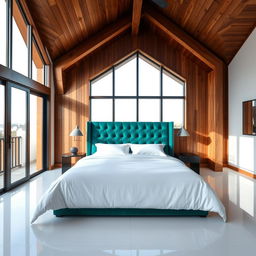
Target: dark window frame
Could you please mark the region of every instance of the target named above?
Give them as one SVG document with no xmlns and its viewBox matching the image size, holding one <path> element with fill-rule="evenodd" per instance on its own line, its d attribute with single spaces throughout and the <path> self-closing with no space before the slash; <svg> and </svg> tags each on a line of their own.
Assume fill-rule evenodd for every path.
<svg viewBox="0 0 256 256">
<path fill-rule="evenodd" d="M 182 126 L 185 126 L 186 114 L 186 83 L 185 79 L 182 79 L 168 69 L 161 65 L 157 63 L 140 52 L 137 52 L 130 55 L 126 58 L 111 67 L 102 73 L 98 75 L 94 78 L 90 80 L 89 104 L 90 109 L 89 114 L 89 120 L 91 121 L 92 114 L 91 107 L 92 109 L 91 99 L 113 99 L 112 110 L 112 121 L 115 122 L 115 99 L 136 99 L 137 104 L 136 105 L 136 121 L 139 122 L 139 99 L 160 99 L 160 121 L 163 122 L 163 99 L 183 99 L 183 122 Z M 136 96 L 115 96 L 115 69 L 121 64 L 134 57 L 136 55 Z M 151 63 L 159 68 L 160 76 L 159 78 L 160 82 L 160 96 L 139 96 L 139 59 L 140 55 L 145 60 Z M 166 72 L 170 74 L 179 80 L 184 84 L 183 91 L 183 96 L 163 96 L 163 73 Z M 95 80 L 96 80 L 110 72 L 112 72 L 112 87 L 113 89 L 112 96 L 92 96 L 91 92 L 92 90 L 92 86 Z"/>
<path fill-rule="evenodd" d="M 12 61 L 13 57 L 13 23 L 12 19 L 13 15 L 13 1 L 15 1 L 18 7 L 20 13 L 27 27 L 27 51 L 28 63 L 27 72 L 26 76 L 31 79 L 32 79 L 32 58 L 33 60 L 32 51 L 32 43 L 34 42 L 37 50 L 42 61 L 44 69 L 43 80 L 44 80 L 42 84 L 46 86 L 49 86 L 46 84 L 48 80 L 46 76 L 48 75 L 46 71 L 46 63 L 44 59 L 41 51 L 38 45 L 38 43 L 34 35 L 32 27 L 19 0 L 6 0 L 6 22 L 7 20 L 6 27 L 6 67 L 12 69 L 13 69 L 13 65 Z"/>
<path fill-rule="evenodd" d="M 35 37 L 33 33 L 32 33 L 31 50 L 31 60 L 30 58 L 31 66 L 31 78 L 32 80 L 33 72 L 32 64 L 33 58 L 33 42 L 34 44 L 36 49 L 43 64 L 43 85 L 47 86 L 46 83 L 47 79 L 46 75 L 47 75 L 46 69 L 46 65 L 44 59 L 37 42 Z"/>
</svg>

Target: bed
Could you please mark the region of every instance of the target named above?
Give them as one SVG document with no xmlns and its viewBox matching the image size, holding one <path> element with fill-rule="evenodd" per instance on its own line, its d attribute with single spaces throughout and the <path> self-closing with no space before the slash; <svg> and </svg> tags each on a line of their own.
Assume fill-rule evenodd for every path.
<svg viewBox="0 0 256 256">
<path fill-rule="evenodd" d="M 82 159 L 74 166 L 53 183 L 43 196 L 38 205 L 33 218 L 32 223 L 46 211 L 51 209 L 56 217 L 69 216 L 197 216 L 206 217 L 209 211 L 217 212 L 226 221 L 225 208 L 207 183 L 198 175 L 173 156 L 174 144 L 173 122 L 87 122 L 87 157 Z M 163 144 L 166 156 L 142 156 L 130 154 L 126 156 L 112 156 L 106 157 L 96 156 L 96 143 L 113 144 Z"/>
</svg>

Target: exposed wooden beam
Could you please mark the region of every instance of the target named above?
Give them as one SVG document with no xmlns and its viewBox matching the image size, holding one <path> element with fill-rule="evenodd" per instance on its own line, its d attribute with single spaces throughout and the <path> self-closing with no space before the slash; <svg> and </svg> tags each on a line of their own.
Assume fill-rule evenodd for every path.
<svg viewBox="0 0 256 256">
<path fill-rule="evenodd" d="M 153 9 L 150 5 L 146 5 L 144 11 L 145 9 L 144 17 L 159 29 L 166 33 L 169 37 L 173 39 L 211 68 L 212 72 L 209 73 L 208 82 L 208 96 L 207 100 L 208 104 L 208 131 L 210 143 L 208 146 L 208 158 L 210 167 L 216 171 L 222 171 L 223 166 L 225 159 L 224 157 L 226 153 L 226 135 L 227 120 L 225 120 L 226 112 L 225 90 L 227 85 L 226 82 L 226 66 L 223 61 L 201 44 L 172 22 L 167 18 L 157 11 Z"/>
<path fill-rule="evenodd" d="M 143 0 L 133 0 L 133 6 L 132 23 L 132 34 L 133 36 L 137 36 L 139 29 L 140 22 L 141 18 L 141 12 Z"/>
<path fill-rule="evenodd" d="M 107 27 L 101 31 L 97 32 L 97 34 L 88 39 L 84 41 L 67 53 L 55 61 L 55 70 L 56 88 L 58 94 L 62 94 L 66 91 L 64 89 L 63 76 L 63 72 L 72 65 L 91 53 L 97 49 L 110 41 L 131 27 L 131 16 L 126 16 L 115 23 Z"/>
<path fill-rule="evenodd" d="M 164 16 L 160 13 L 152 8 L 150 5 L 146 5 L 144 11 L 145 9 L 144 17 L 157 27 L 168 35 L 180 44 L 186 49 L 188 50 L 203 62 L 207 65 L 213 69 L 215 65 L 215 63 L 219 63 L 224 62 L 199 42 L 193 38 L 181 29 L 169 19 Z"/>
</svg>

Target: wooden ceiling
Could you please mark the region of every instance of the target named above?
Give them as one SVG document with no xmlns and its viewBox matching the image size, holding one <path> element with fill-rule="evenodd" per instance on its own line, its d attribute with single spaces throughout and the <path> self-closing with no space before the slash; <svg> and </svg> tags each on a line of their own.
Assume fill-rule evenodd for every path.
<svg viewBox="0 0 256 256">
<path fill-rule="evenodd" d="M 164 9 L 155 6 L 158 10 L 170 18 L 187 32 L 206 46 L 219 56 L 227 63 L 229 63 L 252 31 L 256 25 L 256 0 L 190 0 L 168 0 L 169 6 Z"/>
<path fill-rule="evenodd" d="M 132 7 L 132 0 L 44 0 L 40 1 L 36 0 L 28 0 L 27 3 L 41 37 L 53 60 L 65 53 L 84 40 L 97 32 L 107 25 L 116 21 L 127 12 L 131 13 Z"/>
<path fill-rule="evenodd" d="M 189 34 L 204 45 L 227 63 L 229 63 L 247 38 L 256 25 L 256 0 L 171 0 L 166 0 L 169 4 L 168 8 L 163 9 L 154 4 L 149 0 L 143 0 L 142 12 L 146 12 L 148 6 L 152 7 L 160 13 L 167 17 Z M 58 58 L 88 38 L 96 34 L 108 25 L 119 21 L 123 16 L 130 15 L 132 20 L 133 0 L 46 0 L 42 1 L 34 0 L 29 0 L 27 3 L 41 37 L 53 60 Z M 138 15 L 133 15 L 136 20 L 136 27 L 132 28 L 133 34 L 137 35 L 138 23 Z M 140 10 L 140 3 L 135 7 Z M 142 2 L 139 0 L 134 0 L 135 3 Z"/>
</svg>

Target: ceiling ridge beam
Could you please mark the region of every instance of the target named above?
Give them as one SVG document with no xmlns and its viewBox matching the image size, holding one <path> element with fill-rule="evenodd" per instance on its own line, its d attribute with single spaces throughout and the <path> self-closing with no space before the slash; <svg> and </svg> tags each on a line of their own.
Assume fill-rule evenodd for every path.
<svg viewBox="0 0 256 256">
<path fill-rule="evenodd" d="M 132 22 L 132 34 L 133 36 L 137 36 L 138 35 L 140 23 L 141 17 L 142 8 L 143 0 L 133 0 L 133 5 Z"/>
<path fill-rule="evenodd" d="M 70 51 L 63 55 L 54 62 L 55 66 L 55 70 L 56 90 L 58 94 L 64 94 L 65 90 L 63 80 L 63 72 L 68 68 L 83 58 L 99 48 L 121 34 L 130 28 L 132 23 L 130 15 L 122 18 L 118 20 L 114 23 L 97 32 L 96 34 L 80 43 Z"/>
</svg>

